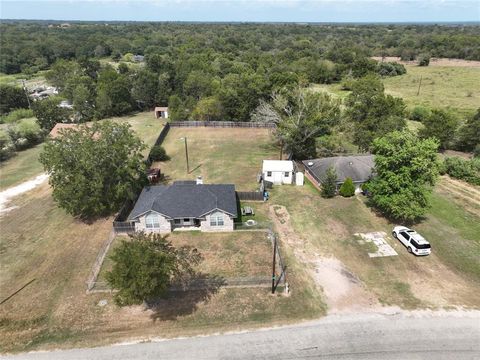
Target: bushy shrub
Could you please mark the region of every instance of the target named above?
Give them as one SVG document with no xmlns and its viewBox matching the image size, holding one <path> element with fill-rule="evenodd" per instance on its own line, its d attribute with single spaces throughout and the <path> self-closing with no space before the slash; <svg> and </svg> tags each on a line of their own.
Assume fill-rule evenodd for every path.
<svg viewBox="0 0 480 360">
<path fill-rule="evenodd" d="M 480 185 L 480 159 L 474 159 L 468 160 L 458 157 L 450 157 L 445 159 L 444 164 L 447 174 L 452 177 L 458 179 L 463 180 L 469 183 L 476 185 Z"/>
<path fill-rule="evenodd" d="M 321 196 L 325 198 L 331 198 L 335 196 L 336 192 L 336 187 L 337 175 L 334 168 L 330 167 L 327 171 L 324 177 L 321 181 Z"/>
<path fill-rule="evenodd" d="M 166 161 L 170 160 L 170 158 L 166 153 L 165 149 L 161 146 L 159 145 L 155 145 L 152 149 L 150 153 L 150 156 L 153 161 Z"/>
<path fill-rule="evenodd" d="M 21 119 L 30 118 L 34 117 L 33 111 L 30 109 L 17 109 L 13 110 L 7 115 L 1 118 L 2 122 L 5 123 L 14 123 Z"/>
<path fill-rule="evenodd" d="M 376 69 L 377 73 L 381 76 L 395 76 L 402 75 L 406 73 L 406 70 L 405 66 L 396 62 L 379 62 Z"/>
<path fill-rule="evenodd" d="M 1 130 L 0 131 L 0 161 L 4 161 L 13 156 L 15 149 L 15 147 L 10 137 L 5 131 Z"/>
<path fill-rule="evenodd" d="M 431 55 L 423 53 L 425 54 L 420 54 L 418 57 L 418 65 L 421 66 L 428 66 L 430 62 L 430 56 Z"/>
<path fill-rule="evenodd" d="M 416 121 L 422 122 L 429 117 L 431 112 L 429 109 L 422 106 L 417 106 L 411 111 L 410 115 L 410 119 Z"/>
<path fill-rule="evenodd" d="M 8 133 L 17 150 L 25 149 L 39 143 L 44 138 L 44 133 L 40 126 L 35 119 L 22 119 L 16 123 L 9 126 Z"/>
<path fill-rule="evenodd" d="M 355 193 L 355 187 L 351 178 L 347 177 L 342 185 L 339 190 L 339 194 L 344 197 L 350 197 L 354 195 Z"/>
</svg>

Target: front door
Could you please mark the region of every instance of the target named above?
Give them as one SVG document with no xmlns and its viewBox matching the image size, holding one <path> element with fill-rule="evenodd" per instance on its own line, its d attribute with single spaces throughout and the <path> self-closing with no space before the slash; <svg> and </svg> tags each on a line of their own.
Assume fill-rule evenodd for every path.
<svg viewBox="0 0 480 360">
<path fill-rule="evenodd" d="M 273 175 L 273 182 L 276 184 L 281 184 L 282 182 L 282 173 L 280 172 L 274 172 Z"/>
</svg>

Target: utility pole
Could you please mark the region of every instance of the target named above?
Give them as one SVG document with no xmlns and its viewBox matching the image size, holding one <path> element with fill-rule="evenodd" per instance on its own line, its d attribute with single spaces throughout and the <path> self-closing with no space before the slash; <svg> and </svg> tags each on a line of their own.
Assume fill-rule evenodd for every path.
<svg viewBox="0 0 480 360">
<path fill-rule="evenodd" d="M 25 81 L 26 80 L 22 79 L 23 89 L 27 98 L 29 108 L 31 108 L 30 100 L 28 92 L 26 86 Z"/>
<path fill-rule="evenodd" d="M 276 268 L 276 252 L 277 246 L 276 241 L 276 237 L 274 234 L 273 239 L 274 242 L 273 247 L 273 254 L 272 273 L 272 294 L 276 293 L 275 292 L 275 284 L 276 276 L 275 272 Z"/>
<path fill-rule="evenodd" d="M 421 85 L 422 81 L 422 76 L 420 76 L 420 79 L 418 88 L 417 92 L 417 96 L 419 96 L 420 92 Z"/>
<path fill-rule="evenodd" d="M 184 140 L 185 150 L 186 159 L 187 173 L 188 174 L 190 173 L 189 168 L 189 163 L 188 152 L 187 137 L 182 137 L 184 138 L 180 138 Z"/>
</svg>

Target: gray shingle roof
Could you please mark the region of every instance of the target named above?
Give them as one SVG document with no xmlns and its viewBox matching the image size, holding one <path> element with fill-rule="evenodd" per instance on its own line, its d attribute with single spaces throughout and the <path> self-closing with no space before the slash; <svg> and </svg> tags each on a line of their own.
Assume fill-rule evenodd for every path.
<svg viewBox="0 0 480 360">
<path fill-rule="evenodd" d="M 213 210 L 218 209 L 237 217 L 237 204 L 234 184 L 197 184 L 189 182 L 176 182 L 171 185 L 166 185 L 148 186 L 143 189 L 128 219 L 131 220 L 148 211 L 153 210 L 170 218 L 181 218 L 185 217 L 198 218 Z"/>
<path fill-rule="evenodd" d="M 337 183 L 343 183 L 348 176 L 355 182 L 365 182 L 371 177 L 374 165 L 374 155 L 360 155 L 358 156 L 342 156 L 308 160 L 304 160 L 303 163 L 306 169 L 315 175 L 320 180 L 324 177 L 328 168 L 332 166 L 335 170 L 337 175 Z M 314 163 L 311 165 L 308 163 Z"/>
</svg>

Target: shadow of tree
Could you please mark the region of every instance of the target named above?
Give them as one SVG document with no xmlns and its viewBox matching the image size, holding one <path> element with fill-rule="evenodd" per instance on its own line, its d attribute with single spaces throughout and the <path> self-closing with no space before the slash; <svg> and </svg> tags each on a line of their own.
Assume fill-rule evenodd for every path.
<svg viewBox="0 0 480 360">
<path fill-rule="evenodd" d="M 162 320 L 174 320 L 182 316 L 190 315 L 196 311 L 199 303 L 208 301 L 211 297 L 217 293 L 220 288 L 226 284 L 225 279 L 220 276 L 205 274 L 198 274 L 183 284 L 175 284 L 168 293 L 165 298 L 149 301 L 147 304 L 148 309 L 153 311 L 151 317 L 153 321 Z"/>
</svg>

